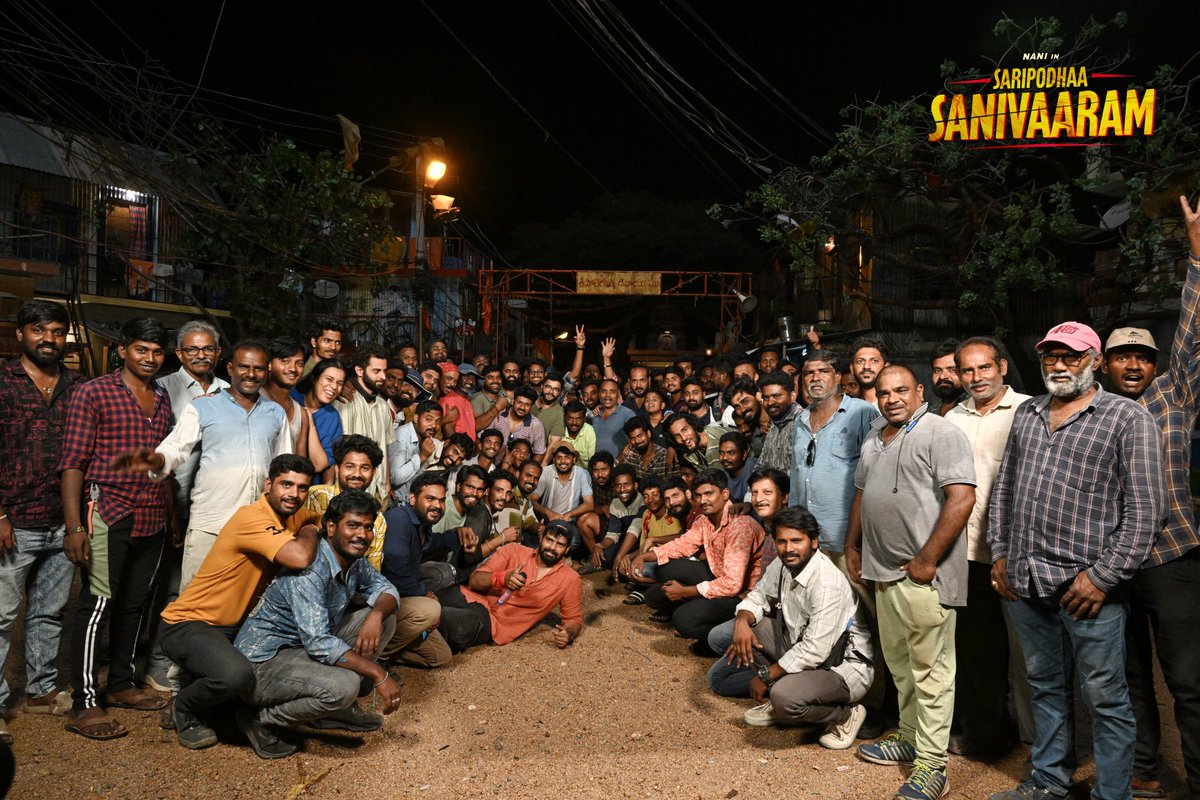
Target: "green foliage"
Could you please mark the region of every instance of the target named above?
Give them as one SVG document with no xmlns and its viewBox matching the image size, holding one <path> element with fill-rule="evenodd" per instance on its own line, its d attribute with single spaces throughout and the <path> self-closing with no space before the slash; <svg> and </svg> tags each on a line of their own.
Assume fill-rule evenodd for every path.
<svg viewBox="0 0 1200 800">
<path fill-rule="evenodd" d="M 180 246 L 187 260 L 210 266 L 209 283 L 227 293 L 232 311 L 248 334 L 295 327 L 300 319 L 302 298 L 297 290 L 279 288 L 282 282 L 298 289 L 322 277 L 334 277 L 340 273 L 369 271 L 371 246 L 390 237 L 386 213 L 391 204 L 385 193 L 368 188 L 330 152 L 310 153 L 289 140 L 273 137 L 262 140 L 255 153 L 242 150 L 229 135 L 211 122 L 196 126 L 203 148 L 172 158 L 171 169 L 177 179 L 215 193 L 211 203 L 197 204 L 187 212 L 189 223 Z"/>
<path fill-rule="evenodd" d="M 899 265 L 946 290 L 921 307 L 957 308 L 977 331 L 986 319 L 994 330 L 1012 331 L 1021 317 L 1020 303 L 1031 294 L 1065 287 L 1072 273 L 1087 276 L 1089 290 L 1128 300 L 1134 297 L 1155 299 L 1176 291 L 1169 266 L 1182 252 L 1177 195 L 1193 192 L 1200 169 L 1200 115 L 1186 104 L 1187 87 L 1172 68 L 1161 66 L 1146 83 L 1159 92 L 1155 134 L 1086 154 L 1081 149 L 973 150 L 956 142 L 928 142 L 931 126 L 928 95 L 898 102 L 857 104 L 843 110 L 846 123 L 830 150 L 812 159 L 807 169 L 782 170 L 737 206 L 715 207 L 709 213 L 727 224 L 748 219 L 757 222 L 762 240 L 788 249 L 794 269 L 810 271 L 818 267 L 817 253 L 830 234 L 860 242 L 881 268 Z M 1084 65 L 1097 72 L 1121 72 L 1123 46 L 1109 38 L 1128 21 L 1123 13 L 1107 21 L 1089 20 L 1072 38 L 1063 34 L 1056 19 L 1039 19 L 1026 26 L 1004 16 L 993 29 L 1004 53 L 999 62 L 1011 66 L 1022 52 L 1060 53 L 1060 65 Z M 1099 229 L 1099 215 L 1124 199 L 1130 203 L 1129 220 L 1113 231 Z M 996 65 L 967 68 L 949 59 L 940 66 L 945 81 L 988 75 Z M 908 297 L 894 290 L 885 297 L 871 292 L 864 299 L 873 306 L 903 306 Z M 898 229 L 889 221 L 921 208 L 929 220 Z M 1115 268 L 1099 272 L 1091 264 L 1100 251 L 1116 254 Z M 1123 197 L 1092 192 L 1101 184 L 1122 187 Z M 940 265 L 921 258 L 918 249 L 942 257 Z M 845 276 L 857 269 L 857 263 L 845 264 Z M 1087 307 L 1079 307 L 1077 318 L 1086 318 Z"/>
</svg>

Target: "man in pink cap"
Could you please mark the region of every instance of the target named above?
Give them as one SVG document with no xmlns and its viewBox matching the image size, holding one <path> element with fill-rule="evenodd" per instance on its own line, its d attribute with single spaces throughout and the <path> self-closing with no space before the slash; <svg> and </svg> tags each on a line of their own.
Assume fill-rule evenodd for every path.
<svg viewBox="0 0 1200 800">
<path fill-rule="evenodd" d="M 441 370 L 439 389 L 439 403 L 444 410 L 443 429 L 444 435 L 448 436 L 455 432 L 466 434 L 472 441 L 476 440 L 475 415 L 470 400 L 459 391 L 458 387 L 460 376 L 459 369 L 453 362 L 443 361 L 438 364 Z"/>
<path fill-rule="evenodd" d="M 1033 697 L 1035 725 L 1031 777 L 1017 788 L 993 795 L 991 800 L 1046 800 L 1067 796 L 1074 778 L 1075 746 L 1071 710 L 1072 659 L 1063 650 L 1067 640 L 1091 715 L 1096 771 L 1092 798 L 1117 800 L 1130 797 L 1136 732 L 1125 673 L 1124 627 L 1128 612 L 1126 584 L 1140 568 L 1162 526 L 1165 511 L 1164 470 L 1161 435 L 1151 415 L 1138 403 L 1103 390 L 1094 378 L 1102 357 L 1100 338 L 1089 325 L 1067 321 L 1052 328 L 1037 346 L 1047 393 L 1018 407 L 990 501 L 988 539 L 993 559 L 992 585 L 1008 602 L 1006 611 L 1021 643 Z"/>
</svg>

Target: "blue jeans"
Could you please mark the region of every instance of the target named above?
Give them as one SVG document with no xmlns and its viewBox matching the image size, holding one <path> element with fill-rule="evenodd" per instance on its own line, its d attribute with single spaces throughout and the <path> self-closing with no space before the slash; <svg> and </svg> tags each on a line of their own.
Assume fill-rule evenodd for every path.
<svg viewBox="0 0 1200 800">
<path fill-rule="evenodd" d="M 1033 780 L 1059 797 L 1067 795 L 1076 766 L 1074 730 L 1070 704 L 1070 656 L 1064 652 L 1063 634 L 1065 630 L 1092 720 L 1096 776 L 1091 796 L 1095 800 L 1123 800 L 1130 797 L 1136 729 L 1125 674 L 1126 655 L 1124 630 L 1128 609 L 1123 602 L 1106 602 L 1095 619 L 1076 620 L 1053 600 L 1022 599 L 1009 605 L 1010 619 L 1022 644 L 1029 683 L 1033 692 L 1033 707 L 1036 735 L 1032 748 Z"/>
<path fill-rule="evenodd" d="M 55 662 L 59 652 L 64 609 L 69 597 L 75 567 L 66 557 L 63 549 L 64 525 L 49 529 L 15 529 L 16 552 L 0 558 L 0 669 L 6 663 L 12 639 L 12 630 L 23 594 L 26 593 L 25 636 L 26 691 L 29 696 L 40 697 L 54 690 L 58 673 Z M 0 671 L 0 707 L 9 702 L 10 688 Z"/>
<path fill-rule="evenodd" d="M 750 684 L 756 673 L 756 666 L 736 667 L 728 663 L 724 654 L 733 641 L 733 633 L 736 619 L 719 624 L 710 631 L 707 640 L 708 645 L 719 657 L 709 670 L 707 680 L 709 687 L 719 695 L 733 697 L 750 697 Z"/>
</svg>

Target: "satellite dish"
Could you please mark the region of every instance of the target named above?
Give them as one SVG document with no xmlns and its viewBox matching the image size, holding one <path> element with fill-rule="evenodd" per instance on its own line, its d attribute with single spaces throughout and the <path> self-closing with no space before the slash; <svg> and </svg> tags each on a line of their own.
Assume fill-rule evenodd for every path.
<svg viewBox="0 0 1200 800">
<path fill-rule="evenodd" d="M 315 281 L 312 287 L 313 294 L 322 299 L 331 299 L 338 296 L 340 292 L 340 287 L 335 282 L 325 279 L 320 279 Z"/>
</svg>

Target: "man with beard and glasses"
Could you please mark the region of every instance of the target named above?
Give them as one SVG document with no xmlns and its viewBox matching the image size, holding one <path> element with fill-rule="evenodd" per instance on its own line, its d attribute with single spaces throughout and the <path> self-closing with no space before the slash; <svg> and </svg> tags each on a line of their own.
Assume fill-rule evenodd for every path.
<svg viewBox="0 0 1200 800">
<path fill-rule="evenodd" d="M 397 428 L 395 436 L 396 440 L 387 452 L 391 476 L 393 495 L 401 505 L 407 500 L 413 480 L 423 471 L 436 465 L 442 454 L 443 442 L 436 437 L 440 431 L 442 416 L 442 408 L 436 401 L 426 400 L 417 404 L 412 422 Z"/>
<path fill-rule="evenodd" d="M 313 564 L 302 570 L 284 570 L 264 592 L 261 601 L 240 630 L 234 644 L 250 662 L 254 680 L 247 699 L 256 708 L 240 707 L 234 716 L 238 726 L 260 758 L 282 758 L 296 749 L 278 737 L 278 729 L 302 724 L 312 728 L 365 732 L 377 730 L 384 724 L 381 714 L 361 709 L 355 700 L 368 696 L 383 715 L 393 713 L 400 705 L 400 686 L 377 660 L 382 647 L 393 637 L 398 596 L 395 589 L 364 557 L 374 537 L 373 522 L 380 506 L 371 494 L 350 488 L 333 499 L 322 521 L 322 535 Z M 356 595 L 365 601 L 365 607 L 357 607 Z"/>
<path fill-rule="evenodd" d="M 1015 744 L 1008 707 L 1011 634 L 1004 618 L 1002 600 L 990 585 L 992 557 L 987 542 L 987 515 L 991 492 L 1015 415 L 1020 405 L 1031 398 L 1003 384 L 1009 366 L 999 342 L 989 337 L 973 337 L 960 344 L 955 355 L 956 368 L 968 396 L 944 417 L 965 433 L 972 446 L 976 476 L 976 500 L 966 527 L 968 570 L 967 604 L 959 609 L 955 637 L 957 663 L 955 705 L 949 750 L 960 754 L 1002 755 Z M 1013 703 L 1023 727 L 1027 728 L 1027 740 L 1032 740 L 1032 715 L 1022 659 L 1018 665 L 1019 679 L 1013 682 Z"/>
<path fill-rule="evenodd" d="M 782 509 L 772 522 L 772 536 L 780 558 L 763 572 L 762 578 L 737 606 L 731 643 L 708 672 L 707 681 L 714 692 L 724 696 L 752 698 L 760 704 L 744 712 L 744 723 L 756 727 L 823 724 L 825 731 L 818 741 L 825 748 L 843 750 L 851 747 L 867 713 L 860 702 L 873 678 L 871 633 L 859 614 L 857 601 L 844 575 L 820 553 L 817 520 L 801 507 Z"/>
<path fill-rule="evenodd" d="M 310 342 L 311 354 L 304 366 L 301 378 L 306 377 L 320 361 L 337 358 L 341 352 L 344 330 L 342 324 L 332 319 L 324 318 L 316 321 L 311 328 Z"/>
<path fill-rule="evenodd" d="M 0 668 L 7 662 L 13 625 L 23 596 L 25 600 L 25 713 L 65 713 L 69 697 L 56 686 L 63 613 L 75 571 L 64 550 L 64 526 L 58 467 L 70 399 L 84 378 L 61 364 L 70 320 L 63 305 L 42 300 L 27 301 L 18 309 L 16 337 L 21 353 L 0 368 L 0 478 Z M 0 707 L 9 707 L 10 686 L 0 673 Z M 11 744 L 12 736 L 0 717 L 0 739 Z"/>
<path fill-rule="evenodd" d="M 496 554 L 472 573 L 467 587 L 448 587 L 438 594 L 443 607 L 441 630 L 455 653 L 486 643 L 504 645 L 521 636 L 558 607 L 561 621 L 553 627 L 553 642 L 562 649 L 573 643 L 582 629 L 582 582 L 579 576 L 565 564 L 564 559 L 571 545 L 572 533 L 560 519 L 547 524 L 536 549 L 513 543 L 501 547 Z"/>
<path fill-rule="evenodd" d="M 527 441 L 530 446 L 532 455 L 539 458 L 546 452 L 547 442 L 545 429 L 540 421 L 532 413 L 533 406 L 537 399 L 537 392 L 529 386 L 521 386 L 514 390 L 512 404 L 509 409 L 499 415 L 494 426 L 498 430 L 505 436 L 507 443 L 519 439 Z"/>
<path fill-rule="evenodd" d="M 960 343 L 957 339 L 946 339 L 937 345 L 931 358 L 932 390 L 939 402 L 936 406 L 931 403 L 929 408 L 932 412 L 944 417 L 954 408 L 964 401 L 967 396 L 957 371 L 955 355 Z"/>
<path fill-rule="evenodd" d="M 318 520 L 322 518 L 331 500 L 346 489 L 366 490 L 370 485 L 384 458 L 377 444 L 368 438 L 358 434 L 350 434 L 342 437 L 334 446 L 335 484 L 314 485 L 308 492 L 305 504 Z M 383 550 L 386 538 L 386 520 L 381 512 L 375 519 L 375 537 L 365 558 L 378 570 L 381 566 Z"/>
<path fill-rule="evenodd" d="M 121 471 L 147 473 L 152 481 L 163 481 L 199 449 L 200 460 L 191 491 L 191 514 L 184 542 L 179 590 L 185 589 L 202 564 L 220 530 L 238 508 L 253 501 L 260 492 L 272 458 L 292 451 L 284 409 L 259 393 L 267 374 L 268 354 L 263 346 L 251 341 L 236 344 L 227 365 L 232 385 L 218 394 L 197 398 L 183 409 L 172 432 L 153 450 L 145 448 L 123 452 L 112 460 L 112 467 Z"/>
<path fill-rule="evenodd" d="M 1132 579 L 1130 613 L 1126 626 L 1126 674 L 1137 724 L 1133 782 L 1134 794 L 1162 792 L 1158 774 L 1160 735 L 1159 705 L 1156 697 L 1152 653 L 1156 650 L 1166 683 L 1174 699 L 1175 720 L 1179 730 L 1190 795 L 1200 798 L 1200 649 L 1193 634 L 1200 625 L 1200 581 L 1196 580 L 1200 551 L 1189 480 L 1191 440 L 1200 401 L 1200 365 L 1195 334 L 1200 306 L 1200 214 L 1182 196 L 1180 200 L 1190 246 L 1187 275 L 1180 301 L 1180 314 L 1164 373 L 1157 376 L 1157 347 L 1148 330 L 1122 327 L 1108 337 L 1103 367 L 1113 392 L 1138 401 L 1153 415 L 1163 434 L 1167 500 L 1167 522 L 1155 540 L 1148 559 Z"/>
<path fill-rule="evenodd" d="M 390 445 L 397 440 L 389 404 L 382 394 L 386 378 L 387 359 L 386 352 L 379 346 L 367 344 L 359 347 L 354 356 L 353 371 L 347 375 L 347 384 L 354 388 L 350 401 L 338 405 L 338 412 L 341 419 L 344 434 L 358 434 L 366 436 L 376 442 L 382 452 L 387 452 Z M 371 484 L 367 489 L 383 506 L 387 506 L 390 482 L 386 463 L 375 475 Z"/>
<path fill-rule="evenodd" d="M 533 408 L 533 414 L 542 424 L 549 442 L 557 437 L 561 438 L 566 431 L 564 410 L 560 402 L 564 383 L 559 375 L 545 375 L 542 381 L 538 397 Z"/>
<path fill-rule="evenodd" d="M 595 431 L 587 421 L 587 409 L 581 401 L 570 401 L 564 408 L 564 433 L 558 438 L 551 437 L 546 453 L 542 459 L 543 466 L 549 465 L 554 451 L 560 443 L 569 444 L 576 453 L 579 459 L 586 463 L 596 451 Z"/>
<path fill-rule="evenodd" d="M 623 405 L 631 411 L 640 416 L 644 414 L 644 405 L 646 393 L 650 386 L 650 377 L 648 367 L 639 364 L 630 368 L 628 380 L 629 394 L 624 400 Z"/>
<path fill-rule="evenodd" d="M 890 363 L 886 348 L 882 341 L 865 337 L 855 340 L 851 347 L 850 372 L 857 386 L 857 397 L 873 405 L 875 404 L 875 383 L 880 371 Z"/>
<path fill-rule="evenodd" d="M 624 422 L 624 430 L 628 443 L 615 460 L 616 465 L 629 464 L 636 472 L 638 482 L 651 475 L 665 477 L 674 471 L 674 452 L 654 442 L 652 438 L 650 426 L 646 419 L 639 415 Z"/>
<path fill-rule="evenodd" d="M 541 386 L 547 375 L 547 364 L 539 358 L 534 358 L 529 363 L 524 370 L 525 382 L 540 393 Z"/>
<path fill-rule="evenodd" d="M 1074 780 L 1075 748 L 1071 706 L 1073 674 L 1078 675 L 1091 716 L 1096 773 L 1092 794 L 1098 800 L 1131 796 L 1136 728 L 1126 677 L 1125 621 L 1128 615 L 1127 585 L 1146 560 L 1163 528 L 1166 507 L 1162 434 L 1150 413 L 1142 405 L 1104 390 L 1094 379 L 1101 358 L 1099 337 L 1088 325 L 1068 321 L 1052 328 L 1037 346 L 1047 393 L 1018 407 L 989 503 L 988 542 L 991 550 L 993 587 L 1008 601 L 1008 617 L 1020 640 L 1033 697 L 1035 727 L 1031 778 L 1014 789 L 993 795 L 1000 800 L 1066 797 Z"/>
<path fill-rule="evenodd" d="M 482 387 L 471 399 L 477 432 L 489 427 L 494 427 L 495 419 L 509 407 L 509 398 L 502 388 L 503 375 L 501 367 L 495 364 L 491 364 L 484 367 L 482 371 Z"/>
<path fill-rule="evenodd" d="M 183 678 L 170 715 L 180 745 L 189 749 L 202 749 L 218 742 L 212 724 L 252 686 L 254 678 L 248 660 L 232 646 L 237 632 L 280 567 L 303 569 L 311 564 L 317 552 L 319 520 L 303 504 L 315 473 L 310 463 L 297 455 L 280 455 L 271 461 L 262 493 L 254 503 L 238 508 L 223 527 L 198 573 L 176 601 L 163 609 L 161 635 L 164 653 L 181 668 Z"/>
<path fill-rule="evenodd" d="M 67 530 L 63 545 L 69 559 L 83 569 L 72 632 L 71 651 L 73 705 L 65 729 L 91 739 L 111 739 L 126 735 L 127 729 L 107 714 L 102 705 L 148 711 L 159 710 L 166 704 L 134 685 L 133 657 L 166 538 L 167 497 L 165 487 L 154 484 L 146 474 L 131 474 L 113 466 L 112 460 L 126 451 L 157 447 L 167 435 L 172 419 L 169 395 L 153 381 L 164 360 L 169 335 L 159 321 L 141 316 L 128 321 L 121 327 L 120 368 L 77 387 L 68 410 L 60 461 L 62 509 Z M 109 628 L 109 671 L 105 696 L 100 693 L 100 644 L 105 626 Z M 282 424 L 282 409 L 270 402 L 278 413 Z"/>
<path fill-rule="evenodd" d="M 759 379 L 761 404 L 769 419 L 769 424 L 758 460 L 760 467 L 771 467 L 790 473 L 792 468 L 795 444 L 795 421 L 802 409 L 795 401 L 795 381 L 784 372 L 769 372 Z"/>
<path fill-rule="evenodd" d="M 645 590 L 646 604 L 654 610 L 651 621 L 671 624 L 685 638 L 704 641 L 714 627 L 732 618 L 737 604 L 757 581 L 761 573 L 760 557 L 764 536 L 762 528 L 749 515 L 736 515 L 731 512 L 727 484 L 723 471 L 712 469 L 699 473 L 693 483 L 692 497 L 700 513 L 682 536 L 664 545 L 654 547 L 636 556 L 629 566 L 630 575 L 636 579 L 642 575 L 642 565 L 650 559 L 656 563 L 656 583 Z M 692 559 L 702 548 L 706 561 Z"/>
<path fill-rule="evenodd" d="M 966 542 L 961 535 L 974 503 L 974 468 L 970 444 L 958 427 L 927 411 L 921 384 L 909 368 L 893 364 L 880 371 L 875 385 L 880 415 L 863 446 L 854 481 L 856 487 L 844 547 L 847 569 L 853 582 L 874 581 L 880 645 L 898 692 L 900 724 L 898 731 L 879 742 L 859 745 L 858 756 L 868 762 L 887 765 L 913 764 L 913 769 L 895 796 L 913 800 L 935 800 L 947 793 L 947 752 L 954 700 L 956 607 L 965 605 L 967 593 Z"/>
<path fill-rule="evenodd" d="M 729 407 L 727 411 L 731 418 L 730 425 L 746 438 L 749 444 L 749 454 L 756 458 L 760 456 L 770 422 L 770 418 L 764 413 L 758 395 L 758 384 L 745 379 L 739 379 L 732 384 L 729 390 Z"/>
</svg>

